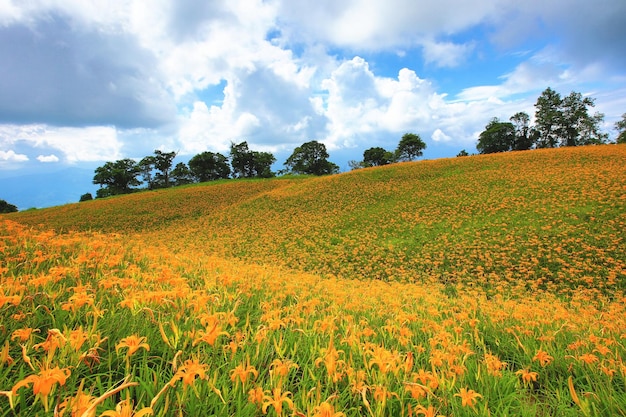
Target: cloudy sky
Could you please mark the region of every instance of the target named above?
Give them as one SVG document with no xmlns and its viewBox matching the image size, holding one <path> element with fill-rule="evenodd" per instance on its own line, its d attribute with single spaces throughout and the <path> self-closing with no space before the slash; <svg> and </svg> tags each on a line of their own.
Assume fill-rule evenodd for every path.
<svg viewBox="0 0 626 417">
<path fill-rule="evenodd" d="M 548 85 L 562 94 L 577 91 L 596 98 L 596 110 L 605 113 L 605 130 L 614 139 L 613 125 L 626 111 L 626 2 L 622 0 L 478 0 L 31 0 L 0 0 L 0 175 L 34 172 L 149 155 L 155 149 L 178 151 L 182 160 L 205 150 L 227 153 L 230 142 L 247 140 L 252 149 L 274 152 L 281 165 L 297 145 L 313 139 L 325 143 L 333 161 L 346 171 L 348 159 L 362 160 L 363 150 L 376 145 L 393 150 L 404 132 L 416 132 L 428 143 L 424 158 L 454 157 L 462 148 L 474 153 L 478 135 L 492 117 L 507 119 L 518 110 L 534 114 L 534 101 Z"/>
</svg>

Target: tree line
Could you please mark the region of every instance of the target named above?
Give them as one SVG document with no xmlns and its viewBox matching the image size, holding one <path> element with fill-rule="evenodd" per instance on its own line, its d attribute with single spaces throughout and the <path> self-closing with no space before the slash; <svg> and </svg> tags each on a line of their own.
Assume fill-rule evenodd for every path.
<svg viewBox="0 0 626 417">
<path fill-rule="evenodd" d="M 595 106 L 595 99 L 588 97 L 584 97 L 578 92 L 572 92 L 568 95 L 563 97 L 557 92 L 548 87 L 538 98 L 535 104 L 535 125 L 530 125 L 530 116 L 524 112 L 518 112 L 511 116 L 508 122 L 501 121 L 497 118 L 491 119 L 479 137 L 476 147 L 479 153 L 483 154 L 540 148 L 552 148 L 564 146 L 577 146 L 608 143 L 608 134 L 601 131 L 600 127 L 605 115 L 599 112 L 590 115 L 590 109 Z M 626 143 L 626 112 L 614 126 L 618 131 L 617 143 Z M 468 155 L 463 150 L 458 156 Z"/>
<path fill-rule="evenodd" d="M 266 178 L 288 174 L 325 175 L 339 173 L 339 167 L 328 160 L 329 155 L 324 144 L 314 140 L 297 147 L 284 163 L 285 169 L 275 172 L 270 168 L 277 160 L 272 153 L 251 150 L 247 142 L 231 143 L 229 156 L 214 152 L 206 151 L 192 157 L 187 164 L 180 162 L 174 166 L 173 162 L 178 153 L 155 150 L 153 155 L 147 156 L 138 161 L 128 158 L 106 163 L 95 169 L 93 184 L 101 185 L 96 194 L 97 198 L 130 193 L 142 189 L 155 189 L 230 178 Z M 353 169 L 371 166 L 377 166 L 399 161 L 411 160 L 421 156 L 426 145 L 417 134 L 405 133 L 394 153 L 380 148 L 371 148 L 365 151 L 363 161 L 350 161 L 350 165 Z M 89 193 L 82 195 L 80 201 L 90 200 L 94 197 Z"/>
</svg>

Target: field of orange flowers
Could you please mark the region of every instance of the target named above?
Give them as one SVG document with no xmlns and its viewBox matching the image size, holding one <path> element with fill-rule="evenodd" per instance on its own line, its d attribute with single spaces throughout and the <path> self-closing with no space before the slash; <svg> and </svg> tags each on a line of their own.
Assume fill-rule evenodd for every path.
<svg viewBox="0 0 626 417">
<path fill-rule="evenodd" d="M 626 415 L 626 147 L 616 145 L 518 153 L 401 164 L 321 178 L 286 178 L 258 181 L 234 181 L 153 192 L 3 216 L 0 224 L 0 416 L 45 415 L 73 416 L 284 415 L 307 416 L 591 416 Z"/>
</svg>

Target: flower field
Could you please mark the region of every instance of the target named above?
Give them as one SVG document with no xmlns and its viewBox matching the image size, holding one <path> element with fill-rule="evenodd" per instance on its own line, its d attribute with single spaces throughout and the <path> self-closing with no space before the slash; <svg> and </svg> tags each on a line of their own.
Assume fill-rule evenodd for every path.
<svg viewBox="0 0 626 417">
<path fill-rule="evenodd" d="M 626 406 L 626 146 L 614 145 L 568 149 L 544 150 L 400 164 L 327 177 L 224 182 L 184 187 L 0 216 L 0 416 L 240 416 L 625 416 Z"/>
</svg>

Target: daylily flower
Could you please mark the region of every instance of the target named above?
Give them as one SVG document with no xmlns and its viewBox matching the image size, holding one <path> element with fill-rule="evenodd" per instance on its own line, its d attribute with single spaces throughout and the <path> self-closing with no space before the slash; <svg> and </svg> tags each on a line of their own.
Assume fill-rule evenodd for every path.
<svg viewBox="0 0 626 417">
<path fill-rule="evenodd" d="M 346 415 L 342 412 L 335 412 L 334 408 L 331 404 L 325 401 L 319 405 L 314 408 L 314 412 L 313 417 L 343 417 Z"/>
<path fill-rule="evenodd" d="M 51 369 L 47 367 L 42 368 L 38 375 L 31 375 L 24 379 L 16 383 L 12 390 L 13 394 L 16 395 L 18 390 L 22 387 L 33 384 L 33 394 L 41 398 L 45 409 L 48 410 L 48 396 L 53 389 L 55 384 L 65 385 L 67 379 L 71 373 L 69 369 L 60 369 L 58 366 Z"/>
<path fill-rule="evenodd" d="M 141 348 L 143 348 L 149 351 L 150 347 L 148 343 L 146 343 L 146 337 L 140 337 L 136 335 L 132 335 L 122 339 L 116 346 L 116 353 L 122 348 L 127 348 L 127 356 L 129 357 L 133 355 L 137 351 Z"/>
<path fill-rule="evenodd" d="M 455 396 L 457 396 L 461 398 L 462 402 L 462 406 L 466 407 L 464 406 L 474 407 L 478 398 L 482 398 L 482 395 L 478 393 L 473 390 L 468 390 L 465 388 L 461 388 L 459 393 L 455 394 Z"/>
<path fill-rule="evenodd" d="M 292 393 L 288 391 L 282 392 L 281 387 L 277 387 L 272 390 L 272 395 L 265 395 L 263 399 L 262 412 L 267 415 L 267 411 L 270 406 L 274 408 L 278 416 L 282 415 L 282 411 L 283 403 L 286 403 L 292 410 L 294 406 L 293 401 L 289 397 Z"/>
<path fill-rule="evenodd" d="M 153 414 L 152 408 L 148 407 L 142 408 L 141 410 L 137 411 L 134 410 L 133 405 L 130 399 L 126 399 L 117 404 L 115 410 L 109 410 L 102 413 L 99 417 L 140 417 Z"/>
</svg>

